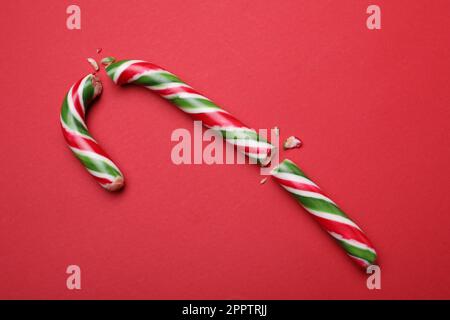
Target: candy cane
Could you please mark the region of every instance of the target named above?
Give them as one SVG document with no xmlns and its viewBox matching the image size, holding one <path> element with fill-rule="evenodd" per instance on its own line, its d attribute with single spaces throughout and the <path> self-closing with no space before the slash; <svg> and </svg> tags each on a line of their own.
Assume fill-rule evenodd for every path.
<svg viewBox="0 0 450 320">
<path fill-rule="evenodd" d="M 216 130 L 224 137 L 226 141 L 235 145 L 250 158 L 256 158 L 261 165 L 269 158 L 274 147 L 257 135 L 255 131 L 245 126 L 238 120 L 170 72 L 154 64 L 140 60 L 124 60 L 110 64 L 106 69 L 109 76 L 117 85 L 134 84 L 143 86 L 171 102 L 184 112 L 189 114 L 193 119 L 202 121 L 205 126 Z M 365 267 L 374 263 L 376 259 L 376 253 L 371 243 L 362 231 L 331 199 L 324 195 L 318 186 L 314 183 L 290 160 L 284 160 L 271 172 L 277 182 L 295 197 L 298 201 L 315 219 L 341 246 L 358 265 Z"/>
<path fill-rule="evenodd" d="M 85 122 L 86 109 L 96 97 L 100 95 L 102 91 L 102 86 L 99 80 L 93 75 L 89 74 L 75 83 L 70 89 L 63 100 L 60 119 L 63 134 L 69 147 L 75 155 L 82 163 L 86 169 L 97 181 L 101 186 L 110 191 L 114 191 L 120 189 L 124 183 L 123 175 L 118 168 L 93 138 L 89 132 Z"/>
</svg>

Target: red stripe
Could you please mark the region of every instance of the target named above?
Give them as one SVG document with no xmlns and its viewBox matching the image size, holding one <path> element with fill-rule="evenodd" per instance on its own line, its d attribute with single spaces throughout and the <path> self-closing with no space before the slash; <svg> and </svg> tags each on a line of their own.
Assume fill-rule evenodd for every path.
<svg viewBox="0 0 450 320">
<path fill-rule="evenodd" d="M 185 92 L 190 93 L 202 95 L 200 93 L 193 89 L 189 87 L 177 86 L 177 87 L 162 89 L 150 89 L 152 90 L 158 94 L 163 96 L 173 94 Z"/>
<path fill-rule="evenodd" d="M 349 240 L 355 240 L 366 245 L 370 248 L 374 248 L 371 243 L 367 237 L 358 229 L 346 224 L 326 219 L 313 215 L 314 219 L 326 230 L 341 235 L 344 239 Z"/>
<path fill-rule="evenodd" d="M 74 85 L 72 89 L 72 99 L 75 109 L 81 118 L 84 119 L 85 114 L 81 104 L 80 101 L 80 97 L 78 94 L 78 90 L 80 85 L 84 78 L 82 79 L 81 79 L 77 82 Z"/>
<path fill-rule="evenodd" d="M 273 176 L 278 183 L 282 185 L 300 190 L 305 191 L 309 191 L 319 193 L 325 196 L 321 190 L 317 187 L 310 185 L 293 181 L 280 178 L 276 176 Z"/>
<path fill-rule="evenodd" d="M 109 159 L 110 159 L 108 155 L 104 152 L 102 148 L 98 146 L 95 142 L 77 135 L 72 134 L 63 127 L 62 128 L 63 134 L 69 146 L 77 148 L 83 150 L 87 151 L 91 151 L 101 155 Z M 91 174 L 99 184 L 109 184 L 113 183 L 113 180 L 106 178 L 98 177 Z"/>
<path fill-rule="evenodd" d="M 80 149 L 86 151 L 90 151 L 101 155 L 109 159 L 110 159 L 108 155 L 106 153 L 97 143 L 93 141 L 72 133 L 68 131 L 62 126 L 62 128 L 63 134 L 69 146 L 72 147 Z"/>
<path fill-rule="evenodd" d="M 197 121 L 202 121 L 203 124 L 208 127 L 212 127 L 217 126 L 221 127 L 244 128 L 248 128 L 233 116 L 225 112 L 218 111 L 216 112 L 206 113 L 190 114 L 193 119 Z M 260 147 L 240 146 L 235 146 L 239 151 L 243 151 L 247 153 L 257 153 L 266 155 L 270 155 L 271 149 L 270 147 L 258 146 Z"/>
<path fill-rule="evenodd" d="M 225 112 L 217 111 L 217 112 L 190 114 L 189 114 L 193 119 L 198 121 L 202 121 L 205 126 L 210 127 L 216 126 L 225 127 L 235 127 L 240 128 L 247 127 L 243 124 L 233 116 Z"/>
<path fill-rule="evenodd" d="M 350 255 L 348 256 L 361 267 L 365 269 L 369 264 L 366 262 Z"/>
<path fill-rule="evenodd" d="M 271 149 L 266 147 L 261 146 L 261 147 L 240 146 L 236 146 L 239 151 L 247 153 L 250 153 L 264 155 L 270 155 L 271 151 Z M 233 142 L 228 142 L 231 143 Z"/>
<path fill-rule="evenodd" d="M 129 82 L 131 78 L 133 78 L 135 75 L 143 73 L 147 71 L 154 70 L 165 70 L 158 66 L 148 62 L 139 62 L 131 65 L 126 68 L 120 75 L 117 81 L 117 84 L 121 85 Z"/>
<path fill-rule="evenodd" d="M 102 178 L 92 175 L 97 181 L 99 183 L 103 185 L 104 184 L 110 184 L 114 182 L 114 181 L 111 180 L 106 178 Z"/>
</svg>

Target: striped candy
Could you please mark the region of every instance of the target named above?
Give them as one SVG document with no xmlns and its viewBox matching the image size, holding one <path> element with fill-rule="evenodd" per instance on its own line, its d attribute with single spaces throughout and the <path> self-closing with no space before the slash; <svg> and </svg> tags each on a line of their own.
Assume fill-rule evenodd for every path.
<svg viewBox="0 0 450 320">
<path fill-rule="evenodd" d="M 194 120 L 201 121 L 207 127 L 219 133 L 229 143 L 235 146 L 238 151 L 242 152 L 257 163 L 265 165 L 269 162 L 274 147 L 264 139 L 259 136 L 256 131 L 246 126 L 229 113 L 222 109 L 213 102 L 185 83 L 173 74 L 151 63 L 139 60 L 124 60 L 111 64 L 106 69 L 108 74 L 116 84 L 121 85 L 130 83 L 140 85 L 155 92 L 175 105 L 184 112 L 189 114 Z"/>
<path fill-rule="evenodd" d="M 279 184 L 294 196 L 297 200 L 314 218 L 332 237 L 334 237 L 347 253 L 356 263 L 365 268 L 375 262 L 377 255 L 371 243 L 359 227 L 351 220 L 347 216 L 336 204 L 323 193 L 317 185 L 313 182 L 300 170 L 296 164 L 287 159 L 282 162 L 272 171 L 272 175 Z"/>
<path fill-rule="evenodd" d="M 121 172 L 108 156 L 92 137 L 89 132 L 85 122 L 85 117 L 86 109 L 96 97 L 100 95 L 102 90 L 102 86 L 98 79 L 93 75 L 89 74 L 74 84 L 66 95 L 62 104 L 60 120 L 63 134 L 67 142 L 69 147 L 75 155 L 82 163 L 90 174 L 94 177 L 101 186 L 110 191 L 118 190 L 124 185 L 124 180 Z"/>
</svg>

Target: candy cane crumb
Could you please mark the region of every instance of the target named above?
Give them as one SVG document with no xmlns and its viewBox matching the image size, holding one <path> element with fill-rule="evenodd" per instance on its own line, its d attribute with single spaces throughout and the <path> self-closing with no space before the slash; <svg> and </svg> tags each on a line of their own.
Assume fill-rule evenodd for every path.
<svg viewBox="0 0 450 320">
<path fill-rule="evenodd" d="M 283 145 L 283 146 L 285 150 L 287 149 L 300 148 L 302 144 L 301 140 L 294 136 L 291 136 L 287 138 Z"/>
<path fill-rule="evenodd" d="M 99 67 L 95 59 L 91 58 L 87 58 L 87 60 L 92 67 L 93 67 L 96 72 L 99 71 Z"/>
<path fill-rule="evenodd" d="M 105 66 L 106 67 L 113 63 L 116 59 L 113 57 L 106 57 L 101 60 L 101 64 Z"/>
</svg>

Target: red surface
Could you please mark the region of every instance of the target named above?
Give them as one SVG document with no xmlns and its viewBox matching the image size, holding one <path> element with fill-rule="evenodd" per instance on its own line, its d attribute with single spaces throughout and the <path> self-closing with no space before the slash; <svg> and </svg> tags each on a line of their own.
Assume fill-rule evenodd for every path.
<svg viewBox="0 0 450 320">
<path fill-rule="evenodd" d="M 198 1 L 77 1 L 82 10 L 82 31 L 68 31 L 65 25 L 67 1 L 7 1 L 0 12 L 2 48 L 0 52 L 2 106 L 0 115 L 2 180 L 0 210 L 0 298 L 74 298 L 223 299 L 450 298 L 449 170 L 450 42 L 450 1 Z M 68 87 L 91 69 L 84 58 L 106 56 L 149 60 L 172 71 L 249 125 L 259 128 L 279 127 L 283 138 L 293 134 L 304 140 L 304 147 L 287 153 L 365 230 L 379 252 L 382 275 L 382 290 L 368 291 L 365 276 L 291 198 L 272 181 L 261 186 L 258 168 L 240 165 L 173 165 L 170 159 L 172 130 L 193 127 L 189 118 L 152 93 L 138 88 L 118 88 L 103 74 L 104 94 L 87 119 L 92 133 L 123 170 L 128 185 L 121 194 L 111 194 L 101 189 L 67 149 L 59 127 L 59 108 Z M 367 5 L 375 3 L 382 7 L 382 31 L 369 31 L 365 25 Z M 70 264 L 82 267 L 82 291 L 67 290 L 65 269 Z M 96 47 L 104 48 L 101 55 L 96 55 Z"/>
</svg>

